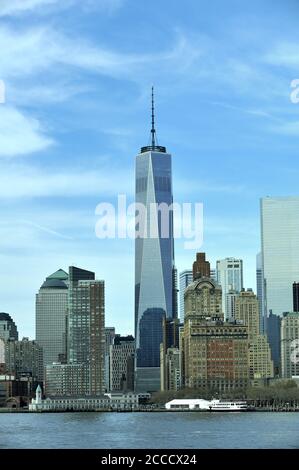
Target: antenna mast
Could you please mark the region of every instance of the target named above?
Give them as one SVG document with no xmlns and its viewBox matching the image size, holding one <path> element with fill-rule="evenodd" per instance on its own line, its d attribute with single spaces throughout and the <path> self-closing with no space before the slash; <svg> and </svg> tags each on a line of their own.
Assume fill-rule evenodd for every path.
<svg viewBox="0 0 299 470">
<path fill-rule="evenodd" d="M 154 148 L 156 145 L 156 141 L 155 137 L 156 133 L 155 129 L 155 125 L 154 102 L 154 88 L 152 85 L 152 126 L 151 130 L 152 138 L 152 147 Z"/>
</svg>

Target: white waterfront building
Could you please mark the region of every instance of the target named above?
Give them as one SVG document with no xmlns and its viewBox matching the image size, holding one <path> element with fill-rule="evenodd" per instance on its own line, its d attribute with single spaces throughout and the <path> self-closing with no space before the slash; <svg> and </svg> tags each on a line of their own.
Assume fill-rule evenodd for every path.
<svg viewBox="0 0 299 470">
<path fill-rule="evenodd" d="M 122 410 L 133 411 L 139 407 L 139 399 L 142 398 L 140 395 L 132 393 L 109 393 L 101 396 L 87 397 L 80 397 L 76 398 L 72 397 L 57 397 L 42 399 L 42 392 L 39 385 L 36 390 L 36 398 L 32 400 L 29 406 L 29 411 L 34 412 L 53 412 L 76 411 L 107 411 L 116 410 L 114 411 Z"/>
</svg>

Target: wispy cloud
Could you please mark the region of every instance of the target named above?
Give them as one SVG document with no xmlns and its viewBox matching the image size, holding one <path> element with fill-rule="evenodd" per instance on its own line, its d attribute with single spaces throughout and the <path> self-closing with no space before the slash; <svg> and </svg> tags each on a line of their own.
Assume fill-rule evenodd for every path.
<svg viewBox="0 0 299 470">
<path fill-rule="evenodd" d="M 59 238 L 70 240 L 73 238 L 57 231 L 41 225 L 31 221 L 25 220 L 20 220 L 19 222 L 22 226 L 23 224 L 31 226 L 39 230 L 48 234 L 53 235 Z"/>
<path fill-rule="evenodd" d="M 0 198 L 5 199 L 7 198 L 57 197 L 96 196 L 113 196 L 119 193 L 133 194 L 133 183 L 132 174 L 125 170 L 118 170 L 117 168 L 105 167 L 98 168 L 97 170 L 89 171 L 83 168 L 72 169 L 68 169 L 57 171 L 44 168 L 40 169 L 30 165 L 6 165 L 4 164 L 0 166 Z M 110 178 L 113 172 L 113 179 Z M 10 181 L 14 182 L 13 186 Z"/>
<path fill-rule="evenodd" d="M 104 9 L 109 12 L 115 11 L 117 9 L 123 4 L 124 0 L 84 0 L 84 3 L 80 0 L 9 0 L 2 0 L 0 6 L 0 16 L 18 16 L 27 13 L 31 13 L 35 12 L 39 13 L 43 13 L 45 9 L 48 13 L 48 8 L 63 9 L 73 6 L 85 9 L 96 8 Z"/>
<path fill-rule="evenodd" d="M 298 43 L 282 41 L 278 43 L 273 47 L 270 52 L 265 53 L 263 59 L 266 63 L 277 66 L 281 66 L 289 68 L 293 68 L 298 70 L 299 64 L 299 56 Z"/>
<path fill-rule="evenodd" d="M 44 150 L 53 144 L 53 140 L 45 135 L 41 124 L 38 119 L 34 118 L 22 113 L 16 108 L 6 105 L 0 105 L 0 157 L 12 157 Z"/>
</svg>

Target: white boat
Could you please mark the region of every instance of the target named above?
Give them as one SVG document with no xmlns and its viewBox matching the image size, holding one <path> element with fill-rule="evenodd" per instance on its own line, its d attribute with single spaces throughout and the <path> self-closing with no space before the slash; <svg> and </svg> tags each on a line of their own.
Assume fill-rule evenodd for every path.
<svg viewBox="0 0 299 470">
<path fill-rule="evenodd" d="M 209 410 L 212 411 L 246 411 L 248 410 L 248 406 L 246 401 L 234 401 L 216 400 L 212 400 L 210 403 Z"/>
<path fill-rule="evenodd" d="M 175 411 L 186 411 L 190 410 L 195 411 L 226 411 L 230 412 L 237 411 L 246 411 L 249 409 L 248 405 L 246 401 L 234 401 L 214 399 L 209 401 L 210 400 L 198 399 L 175 399 L 165 404 L 166 410 Z"/>
</svg>

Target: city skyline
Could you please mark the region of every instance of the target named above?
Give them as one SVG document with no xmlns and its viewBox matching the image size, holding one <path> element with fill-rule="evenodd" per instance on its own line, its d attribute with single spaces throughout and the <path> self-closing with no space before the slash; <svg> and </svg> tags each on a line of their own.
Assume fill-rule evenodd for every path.
<svg viewBox="0 0 299 470">
<path fill-rule="evenodd" d="M 190 1 L 187 9 L 167 1 L 159 6 L 160 14 L 154 16 L 152 25 L 145 20 L 152 8 L 143 1 L 136 7 L 131 1 L 87 2 L 81 8 L 73 1 L 62 7 L 56 0 L 40 8 L 44 1 L 26 2 L 20 10 L 15 1 L 0 7 L 1 24 L 0 33 L 5 52 L 0 61 L 0 78 L 6 84 L 6 101 L 0 105 L 0 203 L 2 218 L 0 226 L 1 300 L 1 311 L 9 313 L 18 326 L 21 336 L 34 338 L 34 297 L 44 279 L 52 272 L 71 265 L 84 266 L 105 279 L 107 288 L 106 317 L 107 325 L 118 325 L 118 332 L 124 335 L 134 331 L 134 244 L 132 240 L 98 240 L 94 232 L 96 204 L 103 201 L 114 202 L 119 192 L 134 200 L 134 155 L 148 135 L 150 86 L 154 83 L 156 90 L 160 139 L 173 153 L 174 198 L 179 202 L 204 202 L 204 245 L 196 251 L 205 251 L 214 269 L 217 260 L 229 257 L 242 258 L 244 263 L 244 286 L 255 290 L 255 256 L 260 250 L 259 199 L 264 196 L 289 196 L 297 182 L 298 107 L 290 101 L 291 81 L 297 77 L 298 63 L 295 40 L 298 36 L 296 21 L 297 3 L 289 0 L 287 8 L 264 2 L 262 7 L 256 0 L 242 9 L 232 0 L 225 8 L 220 1 L 214 3 L 216 15 L 209 4 Z M 184 250 L 179 239 L 175 247 L 177 272 L 190 268 L 196 250 Z M 125 309 L 120 311 L 119 298 L 115 296 L 115 284 Z M 134 24 L 140 24 L 144 34 L 134 33 Z M 268 7 L 267 15 L 261 23 L 258 16 Z M 154 38 L 151 33 L 153 25 L 158 33 Z M 19 285 L 17 299 L 14 293 L 15 284 Z M 64 11 L 68 13 L 66 23 L 62 21 Z"/>
</svg>

